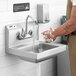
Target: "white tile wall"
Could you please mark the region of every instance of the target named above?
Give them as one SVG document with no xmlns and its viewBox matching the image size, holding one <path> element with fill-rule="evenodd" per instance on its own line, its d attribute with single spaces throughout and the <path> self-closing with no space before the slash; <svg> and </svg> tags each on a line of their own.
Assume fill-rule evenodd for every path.
<svg viewBox="0 0 76 76">
<path fill-rule="evenodd" d="M 1 0 L 0 3 L 0 12 L 4 12 L 7 11 L 7 6 L 8 0 Z"/>
<path fill-rule="evenodd" d="M 16 57 L 11 56 L 7 55 L 6 56 L 5 49 L 5 30 L 4 32 L 5 28 L 5 25 L 13 23 L 22 22 L 20 21 L 25 21 L 26 16 L 29 14 L 32 15 L 36 20 L 36 7 L 37 3 L 48 3 L 50 7 L 49 9 L 50 11 L 50 19 L 51 21 L 50 26 L 52 26 L 54 28 L 58 27 L 59 25 L 60 27 L 60 20 L 61 16 L 66 14 L 66 0 L 0 0 L 0 76 L 34 76 L 35 74 L 35 68 L 36 64 L 31 63 L 24 61 L 20 60 Z M 13 3 L 22 3 L 24 2 L 30 2 L 31 7 L 30 11 L 23 12 L 13 13 L 12 9 L 13 7 Z M 32 72 L 31 70 L 32 67 Z M 25 73 L 26 71 L 26 75 Z"/>
</svg>

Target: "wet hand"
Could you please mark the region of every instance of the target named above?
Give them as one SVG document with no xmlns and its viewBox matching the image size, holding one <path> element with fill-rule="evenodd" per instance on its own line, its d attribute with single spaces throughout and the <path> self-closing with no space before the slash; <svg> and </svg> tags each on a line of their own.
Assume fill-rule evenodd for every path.
<svg viewBox="0 0 76 76">
<path fill-rule="evenodd" d="M 41 33 L 42 34 L 44 35 L 45 42 L 48 43 L 49 43 L 53 41 L 53 37 L 52 39 L 51 32 L 52 34 L 53 30 L 51 27 L 50 30 L 47 30 Z"/>
</svg>

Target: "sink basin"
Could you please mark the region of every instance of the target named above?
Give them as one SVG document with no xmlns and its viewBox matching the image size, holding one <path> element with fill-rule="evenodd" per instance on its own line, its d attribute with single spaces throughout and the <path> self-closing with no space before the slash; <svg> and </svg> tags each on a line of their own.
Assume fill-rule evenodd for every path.
<svg viewBox="0 0 76 76">
<path fill-rule="evenodd" d="M 55 48 L 59 46 L 57 46 L 46 44 L 41 43 L 39 44 L 34 45 L 36 46 L 30 46 L 29 48 L 25 48 L 23 49 L 27 51 L 30 52 L 37 53 L 41 53 L 50 49 L 50 50 Z M 27 49 L 28 50 L 26 50 L 26 49 Z"/>
<path fill-rule="evenodd" d="M 44 43 L 40 42 L 42 43 L 37 44 L 39 43 L 35 44 L 35 46 L 31 45 L 33 44 L 27 45 L 23 44 L 25 45 L 20 45 L 15 47 L 9 48 L 9 50 L 10 48 L 9 53 L 17 56 L 21 58 L 22 59 L 26 60 L 37 63 L 38 62 L 45 60 L 58 55 L 60 53 L 66 50 L 66 45 L 55 43 Z"/>
</svg>

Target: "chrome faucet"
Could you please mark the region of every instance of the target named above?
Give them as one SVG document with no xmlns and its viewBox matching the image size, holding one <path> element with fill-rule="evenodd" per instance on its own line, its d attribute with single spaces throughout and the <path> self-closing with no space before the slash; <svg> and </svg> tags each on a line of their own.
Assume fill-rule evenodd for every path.
<svg viewBox="0 0 76 76">
<path fill-rule="evenodd" d="M 33 32 L 33 30 L 29 30 L 29 33 L 28 30 L 28 19 L 31 18 L 33 23 L 36 23 L 34 24 L 38 25 L 37 32 L 38 33 L 39 26 L 37 22 L 36 22 L 29 14 L 26 18 L 25 31 L 22 27 L 22 32 L 20 34 L 20 31 L 17 35 L 17 39 L 22 40 L 23 39 L 32 38 Z M 38 37 L 39 39 L 39 34 Z M 34 28 L 34 25 L 33 26 Z"/>
</svg>

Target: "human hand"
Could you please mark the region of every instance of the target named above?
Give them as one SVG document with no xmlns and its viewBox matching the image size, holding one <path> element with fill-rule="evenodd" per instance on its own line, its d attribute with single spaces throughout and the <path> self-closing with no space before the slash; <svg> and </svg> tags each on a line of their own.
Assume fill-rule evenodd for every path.
<svg viewBox="0 0 76 76">
<path fill-rule="evenodd" d="M 53 38 L 52 31 L 53 33 L 53 29 L 51 27 L 50 30 L 47 30 L 41 33 L 45 36 L 44 37 L 46 43 L 49 43 L 56 39 L 57 38 Z"/>
</svg>

